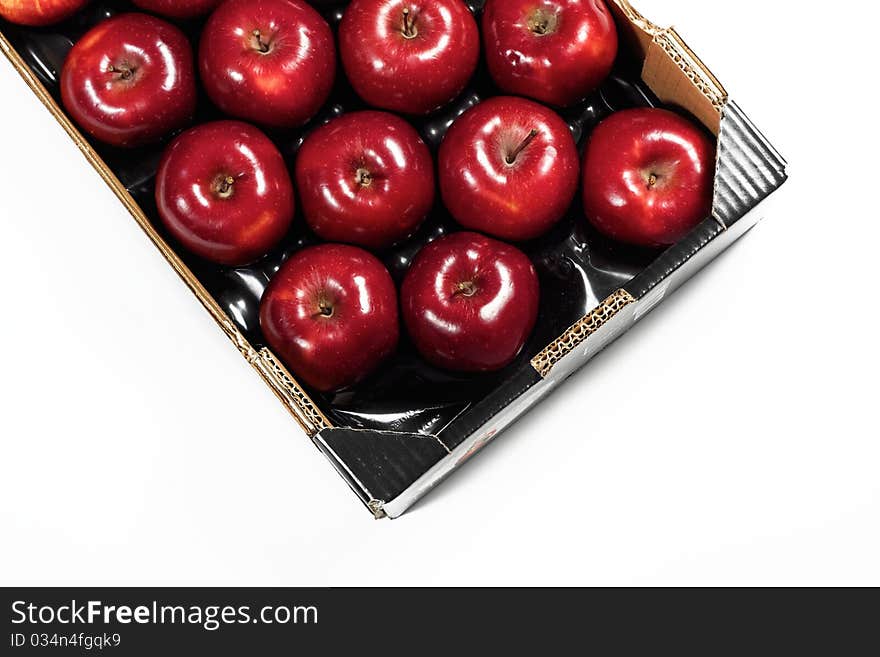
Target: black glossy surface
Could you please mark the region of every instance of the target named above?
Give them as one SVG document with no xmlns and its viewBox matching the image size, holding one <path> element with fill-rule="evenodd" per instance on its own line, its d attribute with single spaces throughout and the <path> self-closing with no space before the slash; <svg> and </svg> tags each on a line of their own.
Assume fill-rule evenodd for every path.
<svg viewBox="0 0 880 657">
<path fill-rule="evenodd" d="M 582 217 L 579 194 L 568 216 L 549 234 L 523 247 L 535 263 L 541 279 L 542 297 L 538 326 L 518 361 L 500 373 L 482 376 L 459 376 L 427 366 L 404 337 L 398 354 L 377 375 L 355 388 L 330 396 L 312 394 L 325 413 L 339 426 L 411 433 L 437 433 L 452 448 L 476 428 L 538 380 L 528 360 L 605 298 L 646 270 L 660 255 L 655 251 L 639 251 L 611 242 L 596 233 Z M 194 257 L 174 243 L 156 220 L 156 226 L 255 347 L 265 345 L 258 323 L 259 301 L 268 281 L 290 254 L 316 240 L 299 215 L 292 230 L 279 248 L 252 266 L 234 269 L 218 267 Z M 96 2 L 87 11 L 61 26 L 42 29 L 23 29 L 0 22 L 0 27 L 59 103 L 58 80 L 63 60 L 73 41 L 98 20 L 131 7 L 128 2 Z M 639 78 L 637 68 L 621 60 L 611 78 L 585 102 L 562 113 L 582 149 L 593 127 L 611 112 L 622 108 L 659 104 Z M 124 152 L 96 143 L 92 144 L 151 218 L 157 217 L 153 197 L 153 179 L 164 145 Z M 498 93 L 482 67 L 468 89 L 449 107 L 432 116 L 412 121 L 434 152 L 452 121 L 481 99 Z M 415 254 L 429 241 L 457 228 L 447 213 L 439 204 L 418 235 L 381 256 L 399 284 Z M 311 128 L 340 114 L 363 108 L 340 72 L 338 85 L 325 109 L 303 131 L 270 133 L 291 165 L 304 136 Z M 199 101 L 198 122 L 221 117 L 203 94 Z M 333 25 L 337 24 L 343 10 L 316 3 Z M 196 45 L 199 23 L 184 26 Z M 98 288 L 83 289 L 86 298 L 100 293 Z M 468 3 L 477 8 L 483 4 L 479 0 Z"/>
<path fill-rule="evenodd" d="M 372 500 L 390 501 L 396 498 L 409 488 L 416 479 L 448 455 L 448 451 L 439 440 L 423 434 L 385 433 L 378 431 L 361 431 L 343 428 L 334 428 L 323 431 L 318 440 L 318 446 L 336 464 L 345 464 L 345 468 L 339 472 L 366 505 Z"/>
</svg>

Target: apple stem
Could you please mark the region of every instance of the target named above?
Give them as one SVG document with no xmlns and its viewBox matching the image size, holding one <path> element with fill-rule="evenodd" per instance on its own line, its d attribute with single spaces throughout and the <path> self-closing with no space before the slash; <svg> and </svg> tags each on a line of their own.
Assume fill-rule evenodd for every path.
<svg viewBox="0 0 880 657">
<path fill-rule="evenodd" d="M 538 36 L 545 36 L 556 31 L 557 25 L 559 20 L 557 15 L 544 9 L 539 9 L 531 16 L 528 22 L 529 27 L 534 34 Z"/>
<path fill-rule="evenodd" d="M 232 176 L 226 176 L 219 184 L 217 190 L 218 194 L 223 198 L 228 198 L 231 196 L 235 180 Z"/>
<path fill-rule="evenodd" d="M 319 311 L 318 315 L 322 317 L 329 318 L 333 316 L 334 312 L 333 307 L 329 303 L 325 301 L 321 301 L 319 304 Z"/>
<path fill-rule="evenodd" d="M 120 79 L 125 80 L 130 80 L 134 73 L 134 69 L 126 65 L 118 67 L 111 65 L 109 68 L 109 72 L 119 74 Z"/>
<path fill-rule="evenodd" d="M 658 181 L 658 177 L 656 173 L 651 173 L 648 180 L 648 188 L 652 188 L 656 185 Z"/>
<path fill-rule="evenodd" d="M 405 38 L 410 39 L 415 38 L 418 34 L 415 24 L 415 20 L 411 16 L 411 9 L 407 7 L 403 9 L 403 28 L 402 33 Z"/>
<path fill-rule="evenodd" d="M 360 186 L 365 187 L 369 187 L 373 181 L 373 177 L 371 173 L 367 169 L 363 168 L 359 168 L 356 173 L 356 181 Z"/>
<path fill-rule="evenodd" d="M 530 132 L 515 150 L 506 157 L 506 161 L 508 165 L 513 165 L 516 161 L 518 157 L 531 143 L 538 135 L 539 131 L 533 128 Z"/>
<path fill-rule="evenodd" d="M 255 29 L 252 33 L 254 37 L 259 51 L 264 54 L 269 52 L 270 48 L 270 43 L 263 41 L 261 32 L 259 29 Z"/>
<path fill-rule="evenodd" d="M 459 294 L 466 297 L 471 297 L 475 295 L 477 291 L 476 285 L 471 281 L 463 281 L 458 284 L 455 294 Z"/>
</svg>

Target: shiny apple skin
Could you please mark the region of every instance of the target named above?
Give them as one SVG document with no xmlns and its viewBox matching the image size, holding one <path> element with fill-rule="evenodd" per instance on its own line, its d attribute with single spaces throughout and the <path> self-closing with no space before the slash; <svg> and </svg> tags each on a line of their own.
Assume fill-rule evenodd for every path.
<svg viewBox="0 0 880 657">
<path fill-rule="evenodd" d="M 21 25 L 36 27 L 51 25 L 64 20 L 86 6 L 92 0 L 0 0 L 0 16 L 9 21 Z"/>
<path fill-rule="evenodd" d="M 301 0 L 226 0 L 209 18 L 201 37 L 199 56 L 200 69 L 203 85 L 211 99 L 224 113 L 269 127 L 290 128 L 301 126 L 314 116 L 326 101 L 333 87 L 336 69 L 336 56 L 333 34 L 328 24 L 316 10 Z M 260 32 L 259 40 L 254 36 L 255 30 Z"/>
<path fill-rule="evenodd" d="M 397 292 L 389 272 L 377 258 L 363 249 L 347 245 L 327 244 L 303 249 L 284 264 L 267 289 L 261 302 L 260 324 L 268 343 L 290 368 L 297 379 L 320 392 L 332 392 L 357 384 L 371 373 L 396 350 L 399 338 L 399 320 Z"/>
<path fill-rule="evenodd" d="M 618 34 L 610 12 L 602 0 L 487 0 L 482 19 L 484 48 L 490 73 L 498 86 L 507 93 L 530 97 L 551 105 L 563 107 L 571 105 L 584 98 L 600 86 L 611 71 L 618 51 Z M 537 33 L 542 29 L 546 29 L 544 34 Z"/>
<path fill-rule="evenodd" d="M 593 132 L 586 151 L 583 172 L 585 215 L 601 233 L 619 241 L 642 247 L 662 247 L 675 244 L 703 220 L 711 216 L 715 162 L 715 145 L 704 131 L 688 120 L 668 110 L 644 108 L 618 111 L 600 124 Z"/>
<path fill-rule="evenodd" d="M 476 70 L 480 52 L 479 31 L 474 17 L 462 0 L 353 0 L 346 10 L 340 28 L 340 53 L 348 79 L 361 98 L 371 106 L 405 114 L 425 115 L 449 103 L 461 93 Z M 415 38 L 405 37 L 404 9 L 409 9 Z"/>
<path fill-rule="evenodd" d="M 295 213 L 293 187 L 283 158 L 273 143 L 256 127 L 237 121 L 218 121 L 196 127 L 180 135 L 166 150 L 157 173 L 155 196 L 161 220 L 173 236 L 192 252 L 215 263 L 234 266 L 247 264 L 266 254 L 288 231 Z"/>
<path fill-rule="evenodd" d="M 402 314 L 409 334 L 418 350 L 427 361 L 443 369 L 472 373 L 496 371 L 510 364 L 522 350 L 536 323 L 540 296 L 538 277 L 529 258 L 514 246 L 473 232 L 460 232 L 441 238 L 422 249 L 404 280 L 401 291 Z"/>
<path fill-rule="evenodd" d="M 215 9 L 223 0 L 132 0 L 135 5 L 144 10 L 149 11 L 175 19 L 190 19 L 195 17 L 204 15 Z"/>
<path fill-rule="evenodd" d="M 530 100 L 511 97 L 496 97 L 487 100 L 468 111 L 453 124 L 442 142 L 439 154 L 439 181 L 444 204 L 462 226 L 506 240 L 521 241 L 535 238 L 547 232 L 567 211 L 576 195 L 579 179 L 579 156 L 571 131 L 562 119 L 551 110 Z M 526 141 L 532 130 L 538 131 L 533 140 L 517 155 L 516 150 Z M 513 163 L 509 165 L 508 158 L 515 156 Z"/>
<path fill-rule="evenodd" d="M 163 20 L 144 14 L 130 13 L 116 16 L 100 23 L 78 40 L 66 58 L 61 75 L 62 101 L 68 112 L 85 131 L 100 141 L 119 147 L 136 147 L 152 142 L 190 123 L 196 109 L 196 82 L 190 43 L 178 28 Z"/>
<path fill-rule="evenodd" d="M 352 243 L 372 249 L 386 248 L 412 235 L 423 221 L 432 207 L 435 196 L 434 166 L 431 153 L 414 128 L 401 118 L 384 112 L 365 111 L 345 115 L 318 129 L 308 137 L 298 153 L 296 165 L 296 180 L 307 223 L 317 235 L 328 241 Z"/>
</svg>

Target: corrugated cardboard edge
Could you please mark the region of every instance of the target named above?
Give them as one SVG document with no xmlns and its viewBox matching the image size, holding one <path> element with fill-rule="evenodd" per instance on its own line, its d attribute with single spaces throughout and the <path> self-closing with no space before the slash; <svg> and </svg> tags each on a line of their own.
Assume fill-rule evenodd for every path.
<svg viewBox="0 0 880 657">
<path fill-rule="evenodd" d="M 718 80 L 690 48 L 674 28 L 662 28 L 652 23 L 634 9 L 628 0 L 613 0 L 612 9 L 618 19 L 622 34 L 622 39 L 635 49 L 643 60 L 642 78 L 662 102 L 679 106 L 691 113 L 716 135 L 720 132 L 721 112 L 728 99 L 727 92 Z"/>
<path fill-rule="evenodd" d="M 642 78 L 662 102 L 679 106 L 688 111 L 717 136 L 721 133 L 722 119 L 728 100 L 727 91 L 673 28 L 661 28 L 645 18 L 626 0 L 613 0 L 613 8 L 624 33 L 622 37 L 643 56 Z M 625 289 L 617 291 L 558 338 L 532 360 L 532 366 L 544 379 L 549 375 L 554 365 L 584 342 L 625 306 L 636 301 Z M 728 228 L 719 217 L 713 214 L 724 229 Z"/>
<path fill-rule="evenodd" d="M 554 365 L 579 346 L 607 323 L 619 312 L 628 305 L 634 303 L 635 299 L 625 290 L 621 289 L 610 296 L 597 307 L 572 326 L 556 340 L 531 360 L 531 365 L 542 378 L 546 378 L 550 373 Z"/>
<path fill-rule="evenodd" d="M 678 105 L 687 110 L 716 135 L 720 132 L 722 112 L 728 98 L 726 91 L 675 30 L 670 28 L 656 34 L 651 47 L 648 51 L 642 74 L 643 79 L 663 103 Z"/>
<path fill-rule="evenodd" d="M 302 429 L 311 437 L 331 424 L 277 358 L 267 349 L 256 350 L 233 324 L 208 292 L 184 263 L 153 227 L 142 210 L 120 181 L 65 114 L 13 47 L 4 34 L 0 31 L 0 49 L 26 83 L 71 138 L 88 161 L 120 200 L 144 232 L 191 290 L 239 351 L 256 370 L 276 395 L 286 406 Z"/>
</svg>

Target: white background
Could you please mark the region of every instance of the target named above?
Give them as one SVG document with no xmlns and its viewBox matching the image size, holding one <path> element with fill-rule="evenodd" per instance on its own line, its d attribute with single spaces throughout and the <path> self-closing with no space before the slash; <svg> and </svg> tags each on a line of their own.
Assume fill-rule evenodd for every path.
<svg viewBox="0 0 880 657">
<path fill-rule="evenodd" d="M 0 584 L 41 585 L 693 584 L 880 584 L 880 433 L 877 420 L 877 257 L 880 247 L 878 127 L 872 27 L 880 16 L 872 3 L 841 3 L 821 10 L 779 1 L 638 0 L 637 7 L 659 23 L 673 23 L 791 163 L 792 179 L 769 207 L 766 221 L 401 520 L 375 522 L 207 315 L 6 61 L 0 62 L 0 213 L 3 253 L 0 305 Z"/>
</svg>

